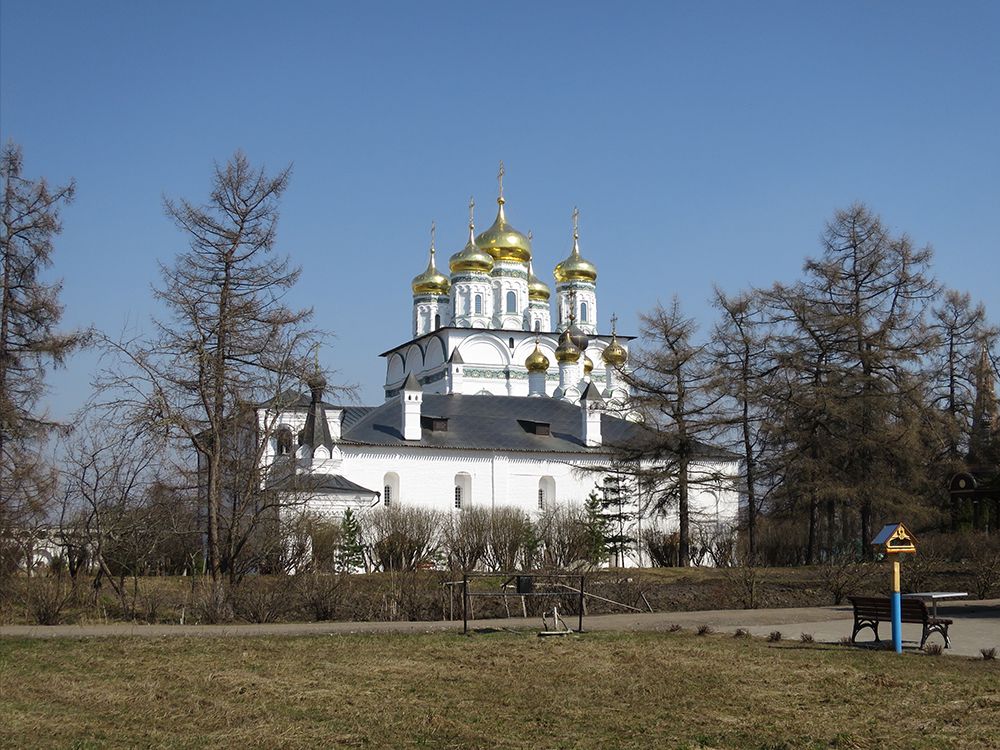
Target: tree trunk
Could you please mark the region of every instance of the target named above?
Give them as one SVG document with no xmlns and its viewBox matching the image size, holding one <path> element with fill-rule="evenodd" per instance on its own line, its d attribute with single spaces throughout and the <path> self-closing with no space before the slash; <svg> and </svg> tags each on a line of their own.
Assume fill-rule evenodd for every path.
<svg viewBox="0 0 1000 750">
<path fill-rule="evenodd" d="M 689 491 L 688 476 L 688 462 L 687 458 L 681 458 L 678 483 L 679 539 L 679 566 L 684 567 L 690 566 L 690 540 L 688 495 Z"/>
</svg>

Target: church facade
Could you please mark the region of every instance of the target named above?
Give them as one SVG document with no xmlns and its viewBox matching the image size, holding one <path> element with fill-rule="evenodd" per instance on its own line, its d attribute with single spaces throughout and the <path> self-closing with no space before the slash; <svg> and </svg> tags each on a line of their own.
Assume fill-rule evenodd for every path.
<svg viewBox="0 0 1000 750">
<path fill-rule="evenodd" d="M 555 295 L 536 275 L 530 239 L 507 223 L 501 171 L 496 220 L 486 231 L 476 235 L 471 203 L 467 245 L 449 257 L 446 273 L 439 269 L 433 234 L 425 270 L 412 279 L 412 338 L 380 355 L 386 360 L 385 401 L 377 406 L 341 406 L 324 401 L 325 380 L 318 373 L 307 380 L 309 395 L 294 395 L 258 408 L 258 424 L 275 426 L 266 442 L 263 460 L 271 467 L 269 485 L 274 491 L 303 493 L 305 508 L 311 512 L 338 519 L 348 507 L 359 513 L 378 506 L 411 505 L 457 514 L 473 507 L 513 506 L 533 515 L 567 504 L 581 505 L 606 476 L 617 446 L 649 438 L 649 431 L 628 417 L 628 393 L 621 374 L 627 372 L 629 336 L 598 332 L 597 268 L 581 255 L 576 211 L 570 254 L 554 266 Z M 717 529 L 731 526 L 738 516 L 737 465 L 733 455 L 705 444 L 693 469 L 692 518 Z M 671 531 L 677 524 L 670 514 L 652 513 L 641 523 Z M 654 505 L 637 490 L 629 502 L 642 509 Z"/>
</svg>

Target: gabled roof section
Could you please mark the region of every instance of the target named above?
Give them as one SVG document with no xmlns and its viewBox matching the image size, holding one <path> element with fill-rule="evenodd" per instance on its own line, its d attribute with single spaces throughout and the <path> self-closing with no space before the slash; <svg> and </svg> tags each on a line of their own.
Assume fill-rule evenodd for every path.
<svg viewBox="0 0 1000 750">
<path fill-rule="evenodd" d="M 596 387 L 593 382 L 589 382 L 587 387 L 581 396 L 581 401 L 591 401 L 599 403 L 603 403 L 605 401 Z"/>
<path fill-rule="evenodd" d="M 296 389 L 290 388 L 282 392 L 277 396 L 271 399 L 255 404 L 255 408 L 274 408 L 282 410 L 304 410 L 308 409 L 312 402 L 311 396 Z M 345 408 L 322 400 L 322 405 L 326 408 L 340 409 Z"/>
<path fill-rule="evenodd" d="M 421 391 L 422 389 L 413 372 L 410 372 L 407 377 L 402 386 L 402 390 L 407 391 Z"/>
<path fill-rule="evenodd" d="M 310 473 L 308 474 L 288 474 L 268 484 L 268 489 L 291 492 L 308 492 L 377 496 L 378 493 L 353 482 L 338 474 L 330 474 Z"/>
</svg>

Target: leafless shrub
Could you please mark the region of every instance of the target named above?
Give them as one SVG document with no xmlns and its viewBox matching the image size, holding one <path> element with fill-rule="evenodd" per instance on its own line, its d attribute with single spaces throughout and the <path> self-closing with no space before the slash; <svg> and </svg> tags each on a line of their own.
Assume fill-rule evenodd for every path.
<svg viewBox="0 0 1000 750">
<path fill-rule="evenodd" d="M 683 628 L 679 623 L 673 623 L 668 626 L 667 630 L 672 633 L 679 632 L 683 630 Z"/>
<path fill-rule="evenodd" d="M 963 561 L 963 566 L 967 571 L 978 599 L 990 598 L 992 594 L 1000 590 L 1000 538 L 983 533 L 974 535 L 974 539 L 970 542 L 968 555 Z"/>
<path fill-rule="evenodd" d="M 710 625 L 706 624 L 702 624 L 697 627 L 697 635 L 701 636 L 708 635 L 713 633 L 713 629 Z"/>
<path fill-rule="evenodd" d="M 447 558 L 449 566 L 452 570 L 474 570 L 488 553 L 490 534 L 490 512 L 482 508 L 472 507 L 455 514 L 445 522 L 443 532 L 444 552 Z"/>
<path fill-rule="evenodd" d="M 810 644 L 814 643 L 814 637 L 812 634 L 804 632 L 800 634 L 800 642 L 806 644 Z"/>
<path fill-rule="evenodd" d="M 849 557 L 841 557 L 820 566 L 820 576 L 824 586 L 833 596 L 833 605 L 841 605 L 848 594 L 857 594 L 864 590 L 873 577 L 873 570 L 871 564 L 856 561 Z"/>
<path fill-rule="evenodd" d="M 725 569 L 724 582 L 726 592 L 745 609 L 756 609 L 763 604 L 763 591 L 765 580 L 765 571 L 749 560 L 737 566 Z"/>
<path fill-rule="evenodd" d="M 698 554 L 692 553 L 693 557 L 697 557 L 701 564 L 708 563 L 717 568 L 725 568 L 736 564 L 738 560 L 737 549 L 737 530 L 735 526 L 724 526 L 720 529 L 712 522 L 711 524 L 698 524 L 695 529 L 694 538 Z"/>
<path fill-rule="evenodd" d="M 996 660 L 997 652 L 997 648 L 981 648 L 980 651 L 983 659 L 987 661 L 991 661 Z"/>
<path fill-rule="evenodd" d="M 489 520 L 489 544 L 486 557 L 487 563 L 494 571 L 515 570 L 523 556 L 524 548 L 532 532 L 531 521 L 521 509 L 508 507 L 501 507 L 493 511 Z"/>
<path fill-rule="evenodd" d="M 546 511 L 536 520 L 534 533 L 540 546 L 542 565 L 553 568 L 564 569 L 573 567 L 582 561 L 589 564 L 597 562 L 594 542 L 586 512 L 583 508 L 561 505 Z"/>
<path fill-rule="evenodd" d="M 206 624 L 217 624 L 231 621 L 233 613 L 225 587 L 221 582 L 212 584 L 208 579 L 195 584 L 192 590 L 191 610 L 193 618 L 198 622 Z"/>
<path fill-rule="evenodd" d="M 426 571 L 392 571 L 379 577 L 381 596 L 381 605 L 375 614 L 378 620 L 407 620 L 411 621 L 444 619 L 444 601 L 442 584 L 447 575 Z"/>
<path fill-rule="evenodd" d="M 676 532 L 668 533 L 654 529 L 648 529 L 642 533 L 641 544 L 655 567 L 674 567 L 678 565 L 679 555 L 679 536 Z"/>
<path fill-rule="evenodd" d="M 781 631 L 776 630 L 770 632 L 767 637 L 767 642 L 772 643 L 776 643 L 781 641 L 783 636 Z"/>
<path fill-rule="evenodd" d="M 943 652 L 944 649 L 942 645 L 937 643 L 927 643 L 923 648 L 924 652 L 929 655 L 934 656 L 940 656 Z"/>
<path fill-rule="evenodd" d="M 307 573 L 296 576 L 296 581 L 299 600 L 304 609 L 310 613 L 314 620 L 319 621 L 334 620 L 342 601 L 346 582 L 349 578 L 344 574 L 336 574 L 316 571 L 312 571 Z"/>
<path fill-rule="evenodd" d="M 366 516 L 365 532 L 367 537 L 367 550 L 373 569 L 385 571 L 413 571 L 419 566 L 433 561 L 439 549 L 438 542 L 441 518 L 437 512 L 423 508 L 391 506 L 377 509 Z"/>
<path fill-rule="evenodd" d="M 855 645 L 850 636 L 842 636 L 839 640 L 840 645 L 849 646 Z"/>
<path fill-rule="evenodd" d="M 902 582 L 905 592 L 928 591 L 931 578 L 940 568 L 945 559 L 933 550 L 926 550 L 921 549 L 916 555 L 908 555 L 903 564 L 903 571 Z"/>
<path fill-rule="evenodd" d="M 743 628 L 739 628 L 734 632 L 733 637 L 737 639 L 750 639 L 751 635 L 748 629 Z"/>
<path fill-rule="evenodd" d="M 251 623 L 268 623 L 280 620 L 287 616 L 292 606 L 293 596 L 289 580 L 283 576 L 253 576 L 244 578 L 242 582 L 230 591 L 231 606 L 235 615 Z"/>
<path fill-rule="evenodd" d="M 318 572 L 331 573 L 338 569 L 339 555 L 342 539 L 341 525 L 328 519 L 314 518 L 308 525 L 308 533 L 311 540 L 311 569 Z"/>
<path fill-rule="evenodd" d="M 67 583 L 60 577 L 37 578 L 24 588 L 24 603 L 31 618 L 39 625 L 56 625 L 62 622 L 64 611 L 74 597 L 75 591 L 73 587 Z"/>
</svg>

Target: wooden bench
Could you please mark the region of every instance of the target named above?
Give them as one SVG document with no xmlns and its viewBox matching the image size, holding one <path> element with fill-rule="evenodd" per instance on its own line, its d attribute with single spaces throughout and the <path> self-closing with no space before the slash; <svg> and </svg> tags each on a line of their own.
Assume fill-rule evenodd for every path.
<svg viewBox="0 0 1000 750">
<path fill-rule="evenodd" d="M 854 607 L 854 628 L 850 642 L 855 643 L 858 633 L 865 628 L 871 628 L 874 634 L 876 643 L 880 641 L 878 627 L 880 622 L 891 622 L 891 603 L 889 598 L 875 597 L 848 597 Z M 946 649 L 951 647 L 948 629 L 953 620 L 932 617 L 923 601 L 916 599 L 901 599 L 901 622 L 921 624 L 923 629 L 920 644 L 921 649 L 931 633 L 937 632 L 943 634 Z"/>
</svg>

